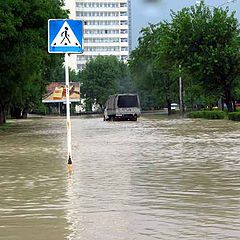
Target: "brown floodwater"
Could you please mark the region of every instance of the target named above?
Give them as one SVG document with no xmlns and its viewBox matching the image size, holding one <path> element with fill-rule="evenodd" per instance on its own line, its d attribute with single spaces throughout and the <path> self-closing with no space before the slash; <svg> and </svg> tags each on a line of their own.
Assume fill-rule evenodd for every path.
<svg viewBox="0 0 240 240">
<path fill-rule="evenodd" d="M 72 122 L 73 174 L 68 174 L 66 168 L 66 124 L 64 118 L 36 118 L 11 122 L 10 128 L 0 132 L 0 239 L 7 240 L 124 240 L 153 240 L 157 239 L 176 240 L 182 239 L 197 240 L 203 239 L 212 240 L 240 239 L 240 123 L 223 120 L 180 119 L 163 116 L 143 116 L 136 122 L 105 122 L 100 118 L 75 117 Z"/>
</svg>

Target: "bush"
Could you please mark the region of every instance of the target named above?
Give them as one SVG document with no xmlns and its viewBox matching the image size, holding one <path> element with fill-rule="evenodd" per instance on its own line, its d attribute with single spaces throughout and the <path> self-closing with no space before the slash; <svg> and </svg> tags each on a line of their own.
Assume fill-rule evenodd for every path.
<svg viewBox="0 0 240 240">
<path fill-rule="evenodd" d="M 9 128 L 10 130 L 11 124 L 12 123 L 6 123 L 0 126 L 0 133 L 8 130 Z"/>
<path fill-rule="evenodd" d="M 40 103 L 40 104 L 34 107 L 35 108 L 31 110 L 30 113 L 35 114 L 45 115 L 49 113 L 49 111 L 47 107 L 42 103 Z"/>
<path fill-rule="evenodd" d="M 240 112 L 232 112 L 228 114 L 228 119 L 234 121 L 240 121 Z"/>
<path fill-rule="evenodd" d="M 195 112 L 191 112 L 187 114 L 187 117 L 192 118 L 197 118 L 214 119 L 224 119 L 226 115 L 227 114 L 223 111 L 197 111 Z"/>
</svg>

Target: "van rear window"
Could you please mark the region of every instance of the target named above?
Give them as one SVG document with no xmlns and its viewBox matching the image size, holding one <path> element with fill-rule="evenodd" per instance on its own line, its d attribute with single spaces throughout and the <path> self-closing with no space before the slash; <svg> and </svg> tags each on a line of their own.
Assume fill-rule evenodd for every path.
<svg viewBox="0 0 240 240">
<path fill-rule="evenodd" d="M 134 107 L 139 107 L 138 104 L 138 99 L 136 95 L 134 96 L 119 96 L 118 99 L 118 106 L 119 108 Z"/>
</svg>

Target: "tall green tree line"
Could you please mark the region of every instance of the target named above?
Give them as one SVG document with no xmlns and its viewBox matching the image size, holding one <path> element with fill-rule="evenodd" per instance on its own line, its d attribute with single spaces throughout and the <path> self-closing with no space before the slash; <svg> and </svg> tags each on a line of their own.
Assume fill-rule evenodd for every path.
<svg viewBox="0 0 240 240">
<path fill-rule="evenodd" d="M 0 0 L 0 87 L 0 125 L 6 121 L 5 115 L 9 108 L 24 112 L 33 104 L 41 100 L 42 93 L 44 92 L 46 80 L 51 76 L 53 69 L 62 64 L 61 56 L 51 55 L 47 53 L 47 31 L 48 19 L 53 18 L 67 18 L 67 12 L 62 9 L 63 1 L 57 0 Z"/>
<path fill-rule="evenodd" d="M 172 12 L 170 22 L 164 21 L 156 25 L 151 25 L 142 31 L 142 36 L 139 40 L 139 47 L 132 52 L 130 62 L 130 67 L 138 86 L 142 89 L 146 88 L 152 91 L 155 98 L 163 98 L 169 107 L 169 101 L 175 100 L 178 95 L 178 79 L 180 75 L 179 66 L 181 65 L 181 74 L 184 81 L 185 93 L 185 99 L 190 104 L 202 103 L 211 104 L 222 98 L 226 104 L 229 111 L 233 111 L 234 101 L 239 88 L 240 62 L 240 51 L 239 24 L 234 13 L 230 13 L 228 9 L 217 8 L 211 9 L 202 2 L 201 4 L 193 6 L 189 8 L 185 8 L 178 12 Z"/>
</svg>

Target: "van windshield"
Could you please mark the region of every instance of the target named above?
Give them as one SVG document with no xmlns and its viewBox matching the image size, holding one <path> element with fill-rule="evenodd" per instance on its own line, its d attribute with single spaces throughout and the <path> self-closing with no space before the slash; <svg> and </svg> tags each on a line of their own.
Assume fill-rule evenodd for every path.
<svg viewBox="0 0 240 240">
<path fill-rule="evenodd" d="M 138 104 L 138 99 L 136 95 L 132 95 L 134 96 L 119 96 L 118 99 L 118 106 L 119 108 L 134 107 L 139 107 Z"/>
</svg>

